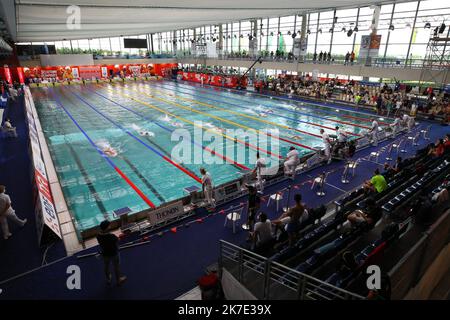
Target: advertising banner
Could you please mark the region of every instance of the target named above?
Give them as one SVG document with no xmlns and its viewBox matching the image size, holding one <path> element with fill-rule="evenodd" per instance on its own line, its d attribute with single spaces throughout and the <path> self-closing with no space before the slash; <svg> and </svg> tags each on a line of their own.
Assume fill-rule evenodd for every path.
<svg viewBox="0 0 450 320">
<path fill-rule="evenodd" d="M 258 45 L 257 38 L 253 38 L 252 40 L 249 40 L 249 54 L 251 57 L 255 57 L 257 55 L 258 51 Z"/>
<path fill-rule="evenodd" d="M 178 201 L 174 203 L 154 210 L 150 211 L 148 215 L 148 220 L 152 226 L 155 225 L 159 224 L 171 219 L 175 218 L 184 214 L 183 204 L 182 201 Z"/>
<path fill-rule="evenodd" d="M 381 35 L 362 35 L 361 38 L 361 45 L 359 53 L 359 57 L 361 58 L 374 57 L 378 57 L 380 45 L 381 43 Z"/>
<path fill-rule="evenodd" d="M 41 77 L 44 78 L 57 78 L 57 70 L 42 70 L 41 73 Z"/>
<path fill-rule="evenodd" d="M 201 56 L 206 56 L 207 54 L 207 47 L 206 43 L 197 43 L 195 47 L 195 52 L 196 56 L 200 57 Z"/>
<path fill-rule="evenodd" d="M 129 69 L 133 77 L 134 76 L 140 76 L 141 72 L 141 67 L 139 66 L 129 66 Z"/>
<path fill-rule="evenodd" d="M 71 71 L 72 69 L 72 74 L 73 78 L 79 78 L 79 75 L 78 68 L 72 68 Z"/>
<path fill-rule="evenodd" d="M 207 43 L 207 57 L 212 58 L 218 58 L 217 47 L 215 43 Z"/>
<path fill-rule="evenodd" d="M 108 76 L 108 68 L 104 66 L 102 66 L 101 69 L 101 74 L 102 78 L 107 78 Z"/>
<path fill-rule="evenodd" d="M 200 84 L 203 77 L 203 84 L 208 84 L 216 86 L 221 86 L 231 88 L 237 87 L 239 81 L 239 77 L 237 76 L 212 75 L 194 72 L 186 72 L 180 71 L 179 74 L 182 78 L 182 80 L 196 82 Z M 242 80 L 244 80 L 244 84 L 246 82 L 246 78 Z"/>
<path fill-rule="evenodd" d="M 79 69 L 79 77 L 82 78 L 87 79 L 96 78 L 100 78 L 101 76 L 101 71 L 100 66 L 80 66 Z"/>
<path fill-rule="evenodd" d="M 48 179 L 44 162 L 42 156 L 35 120 L 33 116 L 33 112 L 34 104 L 28 88 L 26 88 L 26 99 L 25 97 L 27 119 L 29 130 L 30 144 L 34 170 L 34 182 L 37 194 L 35 201 L 35 210 L 39 243 L 41 244 L 44 234 L 45 226 L 60 238 L 62 238 L 57 215 Z"/>
</svg>

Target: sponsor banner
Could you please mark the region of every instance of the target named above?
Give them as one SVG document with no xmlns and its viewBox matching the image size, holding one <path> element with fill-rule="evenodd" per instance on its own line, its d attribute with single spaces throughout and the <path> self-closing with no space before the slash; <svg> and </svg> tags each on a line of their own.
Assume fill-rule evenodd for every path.
<svg viewBox="0 0 450 320">
<path fill-rule="evenodd" d="M 78 66 L 79 72 L 79 77 L 84 79 L 99 78 L 101 77 L 101 70 L 100 66 L 80 66 L 79 68 Z"/>
<path fill-rule="evenodd" d="M 307 55 L 306 54 L 307 46 L 307 38 L 295 38 L 293 44 L 293 52 L 294 56 L 298 57 Z"/>
<path fill-rule="evenodd" d="M 54 232 L 59 238 L 62 238 L 56 211 L 49 184 L 44 162 L 42 156 L 35 120 L 32 113 L 32 108 L 33 102 L 30 98 L 30 92 L 26 91 L 26 106 L 31 150 L 34 169 L 34 180 L 38 195 L 36 199 L 35 206 L 36 222 L 38 233 L 38 238 L 40 243 L 43 233 L 44 225 Z"/>
<path fill-rule="evenodd" d="M 206 56 L 207 52 L 207 44 L 205 43 L 201 43 L 203 44 L 196 44 L 195 50 L 196 56 Z"/>
<path fill-rule="evenodd" d="M 140 76 L 141 72 L 141 67 L 139 66 L 129 66 L 129 69 L 133 77 L 134 76 Z"/>
<path fill-rule="evenodd" d="M 230 76 L 212 75 L 200 73 L 192 72 L 184 72 L 180 71 L 179 73 L 184 81 L 189 81 L 196 82 L 200 83 L 202 78 L 204 84 L 208 84 L 216 86 L 221 86 L 226 87 L 233 88 L 237 87 L 239 80 L 240 76 Z M 244 77 L 243 82 L 245 83 L 247 79 Z"/>
<path fill-rule="evenodd" d="M 300 38 L 295 38 L 293 44 L 293 52 L 294 56 L 299 57 L 300 55 L 300 46 L 301 46 L 300 42 Z"/>
<path fill-rule="evenodd" d="M 79 75 L 78 68 L 72 68 L 72 74 L 73 78 L 79 78 Z"/>
<path fill-rule="evenodd" d="M 44 78 L 57 78 L 57 70 L 42 70 L 41 73 L 41 77 Z"/>
<path fill-rule="evenodd" d="M 102 78 L 108 78 L 108 68 L 103 66 L 102 68 L 101 66 L 101 70 Z"/>
<path fill-rule="evenodd" d="M 378 35 L 372 34 L 370 35 L 362 35 L 361 38 L 361 45 L 359 53 L 359 57 L 361 58 L 374 57 L 378 57 L 379 50 L 381 41 L 381 35 Z"/>
<path fill-rule="evenodd" d="M 252 40 L 249 40 L 249 55 L 253 57 L 255 57 L 257 55 L 258 51 L 258 45 L 257 38 L 253 38 Z"/>
<path fill-rule="evenodd" d="M 207 43 L 207 57 L 212 58 L 216 58 L 218 57 L 217 48 L 215 43 Z"/>
<path fill-rule="evenodd" d="M 178 201 L 174 203 L 151 211 L 150 211 L 148 215 L 148 221 L 149 221 L 151 225 L 156 225 L 171 219 L 175 218 L 184 214 L 183 204 L 182 201 Z"/>
</svg>

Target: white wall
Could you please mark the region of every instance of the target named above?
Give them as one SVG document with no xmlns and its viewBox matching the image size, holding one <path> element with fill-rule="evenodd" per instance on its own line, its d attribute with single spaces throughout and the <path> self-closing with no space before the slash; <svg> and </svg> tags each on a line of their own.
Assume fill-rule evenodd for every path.
<svg viewBox="0 0 450 320">
<path fill-rule="evenodd" d="M 53 66 L 82 65 L 80 66 L 87 65 L 94 65 L 93 54 L 56 54 L 46 55 L 40 54 L 40 62 L 41 66 Z"/>
</svg>

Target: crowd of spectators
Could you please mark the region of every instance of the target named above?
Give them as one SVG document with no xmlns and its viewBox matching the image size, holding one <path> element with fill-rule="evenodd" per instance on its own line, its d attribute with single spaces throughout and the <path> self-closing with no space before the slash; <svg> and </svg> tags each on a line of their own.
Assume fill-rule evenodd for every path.
<svg viewBox="0 0 450 320">
<path fill-rule="evenodd" d="M 432 88 L 428 88 L 421 90 L 417 87 L 407 86 L 398 82 L 392 85 L 384 83 L 378 86 L 360 83 L 353 80 L 346 81 L 337 78 L 313 80 L 312 76 L 283 76 L 261 80 L 255 82 L 255 89 L 260 92 L 266 91 L 278 94 L 296 95 L 321 99 L 332 99 L 349 103 L 359 106 L 366 106 L 374 108 L 379 115 L 393 116 L 395 114 L 408 113 L 414 117 L 419 111 L 432 119 L 437 117 L 446 123 L 450 122 L 450 96 L 443 91 L 436 92 Z"/>
</svg>

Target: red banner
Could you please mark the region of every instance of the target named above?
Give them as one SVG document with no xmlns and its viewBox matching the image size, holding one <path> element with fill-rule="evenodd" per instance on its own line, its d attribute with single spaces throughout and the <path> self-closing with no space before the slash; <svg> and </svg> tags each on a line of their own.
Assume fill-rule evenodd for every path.
<svg viewBox="0 0 450 320">
<path fill-rule="evenodd" d="M 216 75 L 212 75 L 203 73 L 191 72 L 180 71 L 179 74 L 181 76 L 182 80 L 196 82 L 201 83 L 203 78 L 203 83 L 209 85 L 226 87 L 230 88 L 234 88 L 238 86 L 238 81 L 239 83 L 240 76 Z M 245 77 L 243 85 L 246 86 L 247 80 Z"/>
<path fill-rule="evenodd" d="M 79 77 L 83 79 L 100 78 L 101 78 L 101 67 L 99 66 L 80 66 L 78 67 L 79 73 Z"/>
</svg>

